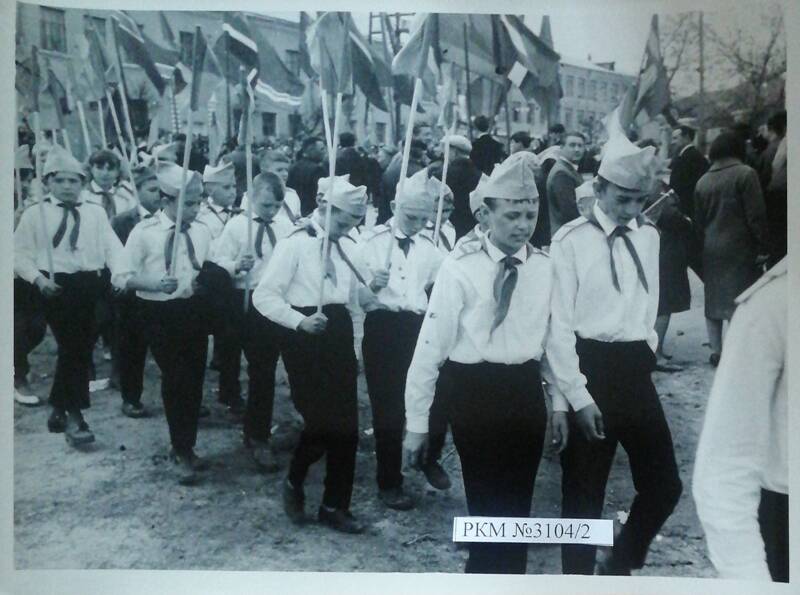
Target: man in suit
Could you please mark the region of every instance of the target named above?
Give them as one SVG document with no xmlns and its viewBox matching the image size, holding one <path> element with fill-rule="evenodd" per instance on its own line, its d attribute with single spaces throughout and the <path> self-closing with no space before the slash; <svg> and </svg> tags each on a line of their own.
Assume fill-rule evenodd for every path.
<svg viewBox="0 0 800 595">
<path fill-rule="evenodd" d="M 560 153 L 547 178 L 546 191 L 550 221 L 550 232 L 552 237 L 562 225 L 578 217 L 575 189 L 583 183 L 582 177 L 578 172 L 578 164 L 583 156 L 585 149 L 585 138 L 581 132 L 571 131 L 566 133 Z"/>
<path fill-rule="evenodd" d="M 492 138 L 489 129 L 490 127 L 489 120 L 486 116 L 480 115 L 475 117 L 473 124 L 478 131 L 478 137 L 473 143 L 470 157 L 474 164 L 486 175 L 490 175 L 495 165 L 501 162 L 506 157 L 502 144 Z"/>
<path fill-rule="evenodd" d="M 669 184 L 679 197 L 680 208 L 684 215 L 691 218 L 694 190 L 697 182 L 707 170 L 709 166 L 708 161 L 694 145 L 695 130 L 687 125 L 681 125 L 672 132 L 671 148 L 673 157 L 670 166 L 671 170 Z"/>
</svg>

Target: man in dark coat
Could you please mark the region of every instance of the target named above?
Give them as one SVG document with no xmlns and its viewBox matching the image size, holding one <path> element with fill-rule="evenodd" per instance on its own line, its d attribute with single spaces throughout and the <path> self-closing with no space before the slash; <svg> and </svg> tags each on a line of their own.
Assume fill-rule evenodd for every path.
<svg viewBox="0 0 800 595">
<path fill-rule="evenodd" d="M 578 172 L 578 164 L 583 156 L 585 148 L 585 138 L 581 133 L 572 131 L 566 134 L 559 156 L 549 173 L 546 184 L 551 238 L 562 225 L 580 216 L 577 208 L 575 189 L 583 183 L 583 178 Z"/>
<path fill-rule="evenodd" d="M 697 182 L 707 170 L 709 166 L 708 161 L 694 145 L 695 130 L 687 125 L 681 125 L 673 131 L 671 145 L 673 156 L 670 166 L 671 170 L 669 184 L 678 196 L 680 208 L 684 215 L 691 218 L 692 216 L 694 190 Z"/>
<path fill-rule="evenodd" d="M 467 156 L 457 156 L 449 161 L 446 184 L 453 191 L 454 199 L 454 209 L 450 219 L 456 231 L 456 239 L 461 238 L 474 228 L 477 222 L 470 209 L 469 202 L 469 195 L 478 186 L 482 173 Z M 431 165 L 431 176 L 440 178 L 442 165 L 440 161 L 436 163 L 438 169 L 434 170 L 434 164 Z"/>
<path fill-rule="evenodd" d="M 470 154 L 470 158 L 475 165 L 486 175 L 490 175 L 495 165 L 505 159 L 506 155 L 501 143 L 493 139 L 489 131 L 489 121 L 486 116 L 480 115 L 475 117 L 474 121 L 474 125 L 478 132 L 478 137 L 472 144 L 472 150 Z"/>
<path fill-rule="evenodd" d="M 308 137 L 303 142 L 299 159 L 290 167 L 286 186 L 296 191 L 300 199 L 302 216 L 307 216 L 316 209 L 317 184 L 319 179 L 329 174 L 323 164 L 325 153 L 325 143 L 319 137 Z"/>
</svg>

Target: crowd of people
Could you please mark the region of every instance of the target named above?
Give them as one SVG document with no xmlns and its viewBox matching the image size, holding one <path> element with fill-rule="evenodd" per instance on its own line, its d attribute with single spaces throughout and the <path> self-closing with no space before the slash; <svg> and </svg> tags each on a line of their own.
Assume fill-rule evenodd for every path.
<svg viewBox="0 0 800 595">
<path fill-rule="evenodd" d="M 357 378 L 363 364 L 374 426 L 378 497 L 389 509 L 414 509 L 415 496 L 403 487 L 404 467 L 418 468 L 437 490 L 452 486 L 440 459 L 448 428 L 459 456 L 469 514 L 476 516 L 528 516 L 548 423 L 561 458 L 563 518 L 601 518 L 608 474 L 618 445 L 627 451 L 635 492 L 629 516 L 608 556 L 597 562 L 594 546 L 566 544 L 561 548 L 564 573 L 625 575 L 644 565 L 649 546 L 677 503 L 683 489 L 668 423 L 651 378 L 652 371 L 680 372 L 663 346 L 671 315 L 690 309 L 689 268 L 703 280 L 711 365 L 720 367 L 701 449 L 704 468 L 715 467 L 718 439 L 735 455 L 747 430 L 726 429 L 734 404 L 724 383 L 737 383 L 736 363 L 750 327 L 761 327 L 757 307 L 785 278 L 786 230 L 786 114 L 769 119 L 769 142 L 742 129 L 724 130 L 702 155 L 691 125 L 674 128 L 669 155 L 658 155 L 653 143 L 614 135 L 601 147 L 588 147 L 585 135 L 555 124 L 543 140 L 518 131 L 506 147 L 492 136 L 488 117 L 474 118 L 475 139 L 456 134 L 437 139 L 433 125 L 415 124 L 405 165 L 401 148 L 388 145 L 363 148 L 349 131 L 340 135 L 334 155 L 321 137 L 308 136 L 291 145 L 274 141 L 253 148 L 253 163 L 233 140 L 215 159 L 197 150 L 182 169 L 186 137 L 138 151 L 132 163 L 115 147 L 100 147 L 81 163 L 65 148 L 43 139 L 35 146 L 22 130 L 15 165 L 15 400 L 26 406 L 44 402 L 28 385 L 28 357 L 50 328 L 58 347 L 47 428 L 77 447 L 95 440 L 83 412 L 89 407 L 94 349 L 100 338 L 112 354 L 112 386 L 122 394 L 122 414 L 134 419 L 150 416 L 141 398 L 148 349 L 161 371 L 161 391 L 177 482 L 194 486 L 208 471 L 208 463 L 195 453 L 211 337 L 214 367 L 219 371 L 219 399 L 242 421 L 244 443 L 263 472 L 280 471 L 270 437 L 278 359 L 286 366 L 293 405 L 305 422 L 281 488 L 285 513 L 298 526 L 307 521 L 304 486 L 310 466 L 326 457 L 324 491 L 318 521 L 344 533 L 361 533 L 365 525 L 350 511 L 359 436 Z M 774 543 L 789 512 L 775 514 L 786 494 L 785 429 L 772 432 L 766 422 L 747 447 L 748 466 L 775 452 L 766 484 L 757 472 L 748 476 L 748 503 L 769 507 L 766 556 L 738 541 L 760 539 L 758 531 L 728 533 L 729 518 L 714 507 L 718 486 L 695 479 L 695 493 L 716 568 L 738 577 L 747 569 L 732 561 L 746 553 L 759 559 L 746 567 L 755 574 L 785 581 L 788 543 Z M 775 427 L 785 424 L 785 301 L 783 312 L 768 300 L 775 333 L 761 338 L 772 343 L 766 372 L 747 385 L 764 409 Z M 525 573 L 528 546 L 516 543 L 471 543 L 466 571 L 482 573 Z M 243 354 L 248 367 L 246 398 L 239 383 Z M 730 350 L 722 332 L 725 320 L 738 341 Z"/>
</svg>

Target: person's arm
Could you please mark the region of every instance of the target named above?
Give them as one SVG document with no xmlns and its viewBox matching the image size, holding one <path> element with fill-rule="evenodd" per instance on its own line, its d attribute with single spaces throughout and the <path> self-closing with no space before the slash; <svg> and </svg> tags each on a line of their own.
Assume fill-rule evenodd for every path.
<svg viewBox="0 0 800 595">
<path fill-rule="evenodd" d="M 548 362 L 560 391 L 575 411 L 594 403 L 593 399 L 586 388 L 586 378 L 580 371 L 579 362 L 576 350 L 575 327 L 575 304 L 578 288 L 577 273 L 574 266 L 574 254 L 571 244 L 562 240 L 551 243 L 550 252 L 553 274 L 553 290 L 551 296 L 551 318 L 545 346 Z"/>
<path fill-rule="evenodd" d="M 775 287 L 764 287 L 746 303 L 739 306 L 734 315 L 727 334 L 721 360 L 714 379 L 696 457 L 693 478 L 693 493 L 698 515 L 705 532 L 711 560 L 722 578 L 770 580 L 758 518 L 761 482 L 768 442 L 771 436 L 771 408 L 777 384 L 784 371 L 786 340 L 786 302 L 773 291 L 786 291 L 786 285 L 774 280 Z M 769 305 L 770 300 L 782 305 L 778 308 Z"/>
<path fill-rule="evenodd" d="M 34 285 L 37 278 L 41 276 L 38 265 L 38 253 L 36 244 L 37 226 L 41 225 L 40 220 L 39 205 L 33 205 L 23 212 L 18 225 L 14 233 L 14 272 L 17 276 Z"/>
<path fill-rule="evenodd" d="M 275 249 L 253 294 L 253 305 L 261 314 L 280 325 L 293 330 L 297 330 L 300 324 L 306 317 L 301 313 L 293 309 L 286 299 L 286 294 L 298 267 L 298 253 L 295 240 L 288 238 L 277 243 Z"/>
<path fill-rule="evenodd" d="M 453 261 L 447 261 L 441 268 L 437 276 L 407 376 L 405 394 L 406 420 L 407 431 L 425 435 L 428 431 L 429 411 L 433 400 L 440 367 L 448 357 L 457 340 L 459 318 L 465 302 L 465 297 L 452 269 Z"/>
<path fill-rule="evenodd" d="M 749 169 L 738 190 L 738 196 L 744 210 L 747 225 L 758 244 L 759 255 L 769 253 L 768 240 L 768 233 L 765 203 L 757 173 L 753 169 Z"/>
<path fill-rule="evenodd" d="M 240 259 L 240 246 L 237 236 L 240 230 L 236 230 L 230 221 L 224 228 L 215 246 L 210 260 L 227 271 L 232 278 L 244 270 L 249 270 L 252 266 L 252 257 L 248 259 Z"/>
<path fill-rule="evenodd" d="M 105 263 L 113 275 L 115 271 L 123 270 L 125 261 L 123 251 L 123 246 L 119 238 L 111 226 L 108 218 L 104 214 L 98 218 L 99 222 L 99 227 L 98 232 L 102 243 Z"/>
</svg>

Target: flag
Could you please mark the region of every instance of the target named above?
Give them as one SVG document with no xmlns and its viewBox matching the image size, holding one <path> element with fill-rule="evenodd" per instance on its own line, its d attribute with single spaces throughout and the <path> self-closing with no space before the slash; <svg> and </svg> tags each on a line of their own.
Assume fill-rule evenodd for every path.
<svg viewBox="0 0 800 595">
<path fill-rule="evenodd" d="M 438 81 L 440 66 L 443 60 L 443 54 L 439 40 L 439 15 L 434 13 L 424 14 L 418 16 L 412 27 L 411 35 L 407 42 L 394 57 L 392 64 L 392 73 L 397 74 L 405 74 L 418 78 L 424 78 L 426 71 L 433 71 Z"/>
<path fill-rule="evenodd" d="M 110 62 L 106 51 L 105 46 L 91 20 L 87 20 L 86 28 L 84 32 L 87 43 L 87 60 L 90 74 L 94 83 L 92 87 L 93 94 L 95 99 L 101 98 L 105 97 L 107 86 L 107 74 L 110 67 Z"/>
<path fill-rule="evenodd" d="M 633 117 L 643 109 L 652 118 L 661 113 L 670 102 L 669 84 L 666 71 L 661 54 L 659 38 L 658 15 L 653 15 L 651 23 L 650 33 L 647 40 L 644 57 L 644 65 L 639 74 L 638 94 L 633 109 Z"/>
<path fill-rule="evenodd" d="M 65 127 L 64 118 L 68 112 L 67 103 L 67 93 L 64 86 L 57 77 L 54 72 L 49 61 L 46 61 L 47 81 L 45 91 L 53 102 L 56 125 L 51 128 L 63 129 Z"/>
<path fill-rule="evenodd" d="M 272 103 L 292 109 L 300 107 L 304 86 L 282 61 L 273 46 L 266 41 L 256 28 L 252 27 L 245 15 L 238 13 L 226 13 L 223 32 L 214 45 L 216 55 L 226 56 L 222 70 L 227 80 L 233 84 L 240 83 L 240 67 L 245 69 L 246 79 L 253 80 L 255 95 Z"/>
<path fill-rule="evenodd" d="M 353 63 L 348 21 L 349 15 L 345 13 L 333 12 L 325 12 L 307 29 L 307 42 L 313 70 L 319 75 L 323 89 L 330 93 L 340 93 L 348 95 L 353 93 Z"/>
<path fill-rule="evenodd" d="M 166 43 L 166 47 L 162 46 L 149 38 L 143 32 L 142 35 L 154 58 L 156 65 L 162 73 L 165 78 L 171 78 L 179 73 L 184 82 L 189 83 L 191 76 L 190 68 L 185 65 L 180 58 L 180 52 L 177 40 L 166 16 L 163 11 L 158 11 L 159 19 L 162 35 Z"/>
<path fill-rule="evenodd" d="M 162 35 L 167 43 L 169 48 L 177 51 L 178 47 L 177 41 L 170 25 L 163 11 L 158 11 Z"/>
<path fill-rule="evenodd" d="M 125 50 L 128 59 L 142 68 L 149 79 L 155 87 L 159 95 L 163 95 L 166 86 L 159 70 L 156 65 L 145 41 L 135 21 L 122 11 L 112 11 L 112 21 L 116 43 Z M 125 75 L 120 73 L 121 77 Z"/>
<path fill-rule="evenodd" d="M 387 109 L 381 89 L 381 83 L 378 72 L 379 69 L 388 70 L 387 65 L 373 52 L 368 43 L 357 29 L 350 13 L 345 13 L 350 40 L 351 48 L 353 81 L 366 97 L 370 104 L 385 112 Z"/>
<path fill-rule="evenodd" d="M 38 55 L 38 48 L 34 45 L 32 48 L 30 67 L 31 73 L 31 88 L 32 112 L 38 112 L 40 108 L 39 101 L 39 97 L 41 86 L 41 73 Z"/>
<path fill-rule="evenodd" d="M 300 11 L 298 48 L 300 59 L 300 66 L 302 70 L 309 78 L 313 78 L 315 75 L 314 71 L 311 65 L 311 60 L 306 38 L 307 34 L 307 30 L 311 22 L 311 17 L 305 12 Z"/>
<path fill-rule="evenodd" d="M 243 14 L 237 12 L 231 13 L 226 12 L 224 16 L 223 29 L 223 35 L 219 37 L 215 45 L 215 52 L 219 55 L 229 54 L 230 59 L 226 60 L 227 64 L 227 71 L 223 73 L 231 83 L 235 84 L 240 81 L 240 67 L 245 69 L 248 74 L 252 71 L 258 71 L 258 47 Z"/>
<path fill-rule="evenodd" d="M 448 132 L 452 125 L 458 121 L 458 104 L 459 100 L 458 87 L 458 78 L 460 74 L 455 64 L 450 63 L 442 68 L 443 73 L 442 84 L 437 86 L 437 103 L 439 107 L 439 116 L 436 124 Z"/>
<path fill-rule="evenodd" d="M 554 44 L 552 36 L 550 21 L 549 16 L 545 15 L 542 19 L 539 36 L 542 42 L 546 44 L 550 49 L 554 48 Z"/>
<path fill-rule="evenodd" d="M 194 35 L 192 69 L 192 79 L 191 88 L 190 109 L 195 112 L 201 107 L 200 100 L 203 78 L 204 65 L 206 60 L 206 42 L 201 30 L 200 26 L 196 26 Z"/>
</svg>

